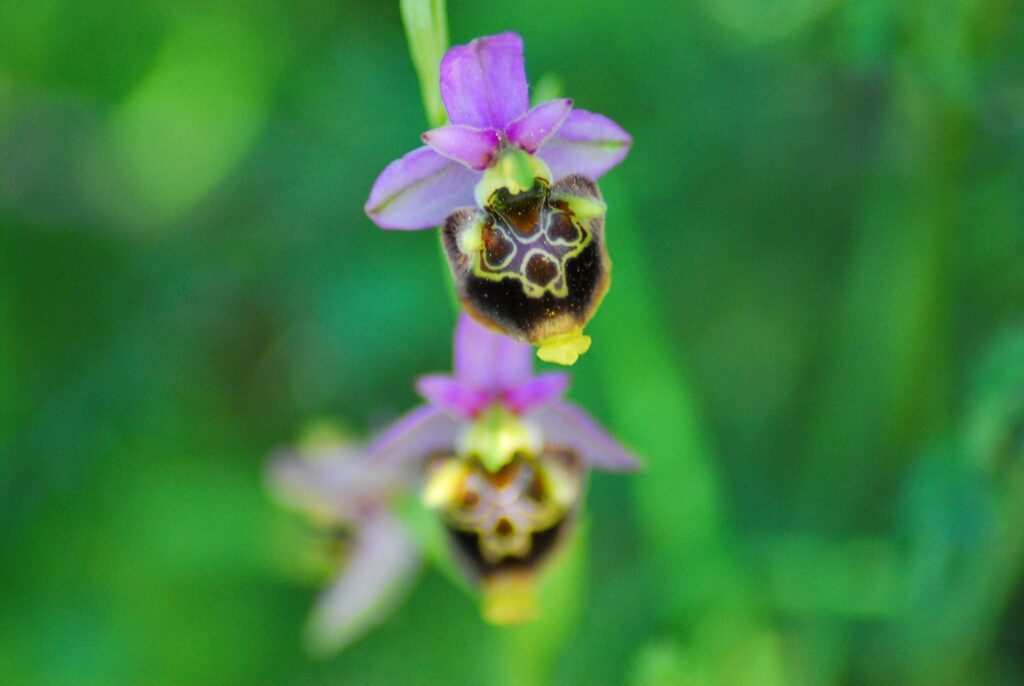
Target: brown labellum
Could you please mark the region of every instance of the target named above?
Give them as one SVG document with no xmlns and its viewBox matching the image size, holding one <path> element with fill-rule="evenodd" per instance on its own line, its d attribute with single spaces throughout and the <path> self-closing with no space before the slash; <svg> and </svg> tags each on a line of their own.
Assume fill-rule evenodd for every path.
<svg viewBox="0 0 1024 686">
<path fill-rule="evenodd" d="M 604 206 L 596 184 L 575 174 L 550 185 L 544 178 L 537 177 L 530 189 L 512 195 L 505 187 L 494 192 L 483 207 L 457 211 L 448 217 L 442 233 L 442 242 L 451 267 L 460 300 L 468 313 L 480 322 L 518 340 L 539 346 L 564 336 L 578 335 L 599 305 L 610 284 L 610 264 L 604 244 Z"/>
<path fill-rule="evenodd" d="M 497 471 L 490 471 L 475 459 L 437 456 L 428 470 L 428 489 L 433 494 L 429 504 L 439 511 L 450 540 L 453 554 L 461 569 L 484 593 L 484 613 L 491 622 L 513 625 L 532 618 L 536 612 L 533 588 L 537 574 L 562 546 L 571 534 L 583 489 L 585 473 L 577 457 L 570 452 L 548 447 L 536 458 L 520 453 Z"/>
</svg>

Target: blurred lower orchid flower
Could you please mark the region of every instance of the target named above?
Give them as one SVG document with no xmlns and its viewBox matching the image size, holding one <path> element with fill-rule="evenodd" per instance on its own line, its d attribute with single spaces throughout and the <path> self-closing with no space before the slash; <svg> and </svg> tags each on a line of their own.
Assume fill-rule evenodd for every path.
<svg viewBox="0 0 1024 686">
<path fill-rule="evenodd" d="M 342 648 L 384 618 L 410 587 L 419 569 L 419 552 L 392 510 L 395 498 L 413 486 L 416 477 L 409 469 L 375 463 L 361 447 L 336 440 L 311 442 L 296 449 L 280 451 L 269 463 L 269 480 L 271 488 L 282 502 L 305 513 L 330 530 L 338 530 L 347 535 L 346 562 L 317 601 L 307 624 L 307 645 L 313 653 L 328 654 Z"/>
<path fill-rule="evenodd" d="M 633 143 L 628 133 L 605 116 L 574 108 L 571 99 L 552 100 L 530 109 L 521 38 L 516 33 L 503 33 L 451 48 L 440 62 L 440 90 L 451 124 L 423 133 L 424 145 L 389 165 L 376 180 L 365 208 L 369 216 L 383 229 L 419 230 L 444 224 L 443 242 L 462 304 L 476 320 L 515 339 L 540 346 L 537 355 L 546 360 L 571 365 L 591 344 L 581 331 L 599 305 L 610 283 L 610 265 L 603 238 L 605 205 L 594 181 L 622 161 Z"/>
<path fill-rule="evenodd" d="M 416 388 L 428 402 L 406 414 L 362 449 L 336 447 L 321 454 L 290 450 L 271 462 L 272 486 L 291 503 L 322 519 L 351 527 L 354 544 L 347 564 L 318 603 L 310 623 L 315 647 L 340 647 L 379 620 L 411 578 L 418 558 L 415 546 L 389 507 L 401 491 L 418 490 L 422 503 L 439 516 L 450 542 L 451 553 L 460 570 L 482 592 L 484 618 L 493 623 L 512 624 L 529 620 L 537 611 L 533 591 L 537 576 L 571 532 L 584 495 L 588 470 L 631 471 L 639 466 L 635 457 L 577 406 L 563 399 L 570 377 L 560 372 L 533 375 L 531 348 L 487 329 L 461 314 L 455 333 L 454 375 L 430 375 L 419 378 Z"/>
<path fill-rule="evenodd" d="M 423 472 L 422 501 L 439 514 L 449 535 L 456 561 L 483 593 L 485 618 L 496 623 L 516 623 L 529 619 L 536 610 L 531 597 L 535 576 L 571 529 L 581 502 L 589 468 L 624 472 L 638 467 L 637 459 L 578 407 L 562 398 L 569 385 L 569 375 L 559 372 L 533 375 L 531 348 L 487 329 L 463 313 L 456 328 L 454 347 L 454 376 L 430 375 L 419 378 L 416 388 L 427 401 L 370 444 L 368 451 L 382 465 L 417 465 Z"/>
</svg>

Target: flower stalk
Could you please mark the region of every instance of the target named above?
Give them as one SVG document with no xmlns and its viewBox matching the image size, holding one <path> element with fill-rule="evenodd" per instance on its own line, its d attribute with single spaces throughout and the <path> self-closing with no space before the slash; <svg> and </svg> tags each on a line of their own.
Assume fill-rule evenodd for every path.
<svg viewBox="0 0 1024 686">
<path fill-rule="evenodd" d="M 428 124 L 432 127 L 442 126 L 447 119 L 439 87 L 439 67 L 441 59 L 448 48 L 448 32 L 446 6 L 445 0 L 400 0 L 400 10 L 412 61 L 419 80 L 421 94 Z"/>
</svg>

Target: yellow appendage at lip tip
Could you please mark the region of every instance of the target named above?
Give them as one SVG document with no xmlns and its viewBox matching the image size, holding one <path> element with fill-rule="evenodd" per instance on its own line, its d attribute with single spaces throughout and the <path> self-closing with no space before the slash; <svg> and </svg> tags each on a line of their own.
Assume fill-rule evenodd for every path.
<svg viewBox="0 0 1024 686">
<path fill-rule="evenodd" d="M 589 350 L 592 341 L 590 337 L 583 334 L 581 329 L 577 329 L 571 332 L 553 337 L 543 341 L 537 350 L 537 357 L 544 361 L 569 366 L 575 364 L 579 357 Z"/>
<path fill-rule="evenodd" d="M 539 613 L 536 584 L 533 576 L 514 572 L 506 572 L 487 579 L 483 582 L 482 593 L 482 613 L 485 620 L 493 625 L 518 625 L 536 618 Z"/>
</svg>

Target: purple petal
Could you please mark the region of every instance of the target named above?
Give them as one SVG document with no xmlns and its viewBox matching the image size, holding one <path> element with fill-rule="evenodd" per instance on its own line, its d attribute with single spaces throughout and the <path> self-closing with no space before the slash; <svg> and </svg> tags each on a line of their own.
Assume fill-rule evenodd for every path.
<svg viewBox="0 0 1024 686">
<path fill-rule="evenodd" d="M 327 520 L 347 524 L 354 522 L 361 510 L 379 505 L 395 492 L 411 482 L 412 473 L 395 465 L 371 462 L 362 451 L 353 446 L 338 444 L 319 449 L 303 450 L 290 449 L 278 452 L 268 464 L 268 480 L 271 490 L 288 505 Z"/>
<path fill-rule="evenodd" d="M 477 39 L 466 45 L 452 47 L 443 57 L 440 67 L 440 82 L 441 94 L 451 123 L 479 128 L 490 128 L 503 131 L 507 125 L 527 111 L 529 104 L 528 88 L 525 75 L 522 40 L 519 35 L 511 32 Z"/>
<path fill-rule="evenodd" d="M 574 173 L 592 179 L 596 179 L 624 160 L 632 143 L 632 137 L 617 124 L 605 116 L 576 108 L 568 115 L 555 135 L 550 138 L 536 154 L 549 165 L 554 181 Z"/>
<path fill-rule="evenodd" d="M 507 406 L 517 413 L 522 413 L 559 399 L 569 387 L 570 381 L 568 374 L 556 372 L 542 374 L 532 378 L 521 385 L 506 392 L 504 399 Z"/>
<path fill-rule="evenodd" d="M 422 138 L 425 143 L 442 156 L 461 163 L 473 169 L 480 171 L 486 168 L 494 158 L 494 154 L 500 143 L 498 133 L 490 129 L 478 129 L 466 126 L 453 125 L 434 129 L 423 134 Z"/>
<path fill-rule="evenodd" d="M 416 387 L 419 393 L 432 405 L 452 414 L 469 419 L 478 415 L 493 399 L 493 393 L 472 386 L 463 381 L 449 376 L 439 375 L 422 376 L 417 382 Z"/>
<path fill-rule="evenodd" d="M 404 465 L 425 459 L 431 455 L 441 452 L 450 452 L 454 449 L 456 435 L 459 425 L 458 421 L 432 405 L 422 405 L 409 412 L 394 423 L 366 447 L 369 458 L 386 464 Z"/>
<path fill-rule="evenodd" d="M 480 174 L 438 154 L 429 147 L 425 146 L 413 151 L 388 165 L 375 182 L 365 207 L 367 214 L 380 228 L 411 230 L 429 228 L 440 225 L 454 209 L 474 204 L 473 189 Z"/>
<path fill-rule="evenodd" d="M 337 651 L 380 623 L 402 598 L 411 586 L 419 567 L 418 551 L 393 515 L 382 511 L 367 519 L 363 527 L 357 530 L 347 562 L 314 606 L 307 628 L 307 638 L 311 651 L 321 655 Z"/>
<path fill-rule="evenodd" d="M 533 153 L 545 143 L 552 135 L 556 133 L 572 110 L 572 99 L 561 99 L 548 102 L 537 106 L 509 125 L 506 130 L 507 137 L 529 153 Z"/>
<path fill-rule="evenodd" d="M 636 457 L 593 420 L 579 407 L 566 401 L 560 401 L 549 404 L 526 415 L 539 426 L 544 444 L 563 447 L 573 451 L 585 463 L 593 467 L 609 471 L 631 471 L 639 468 L 639 463 Z"/>
<path fill-rule="evenodd" d="M 501 391 L 519 386 L 530 378 L 532 368 L 533 348 L 527 344 L 518 342 L 483 326 L 462 312 L 456 328 L 454 347 L 454 366 L 456 378 L 468 384 L 484 390 Z"/>
</svg>

